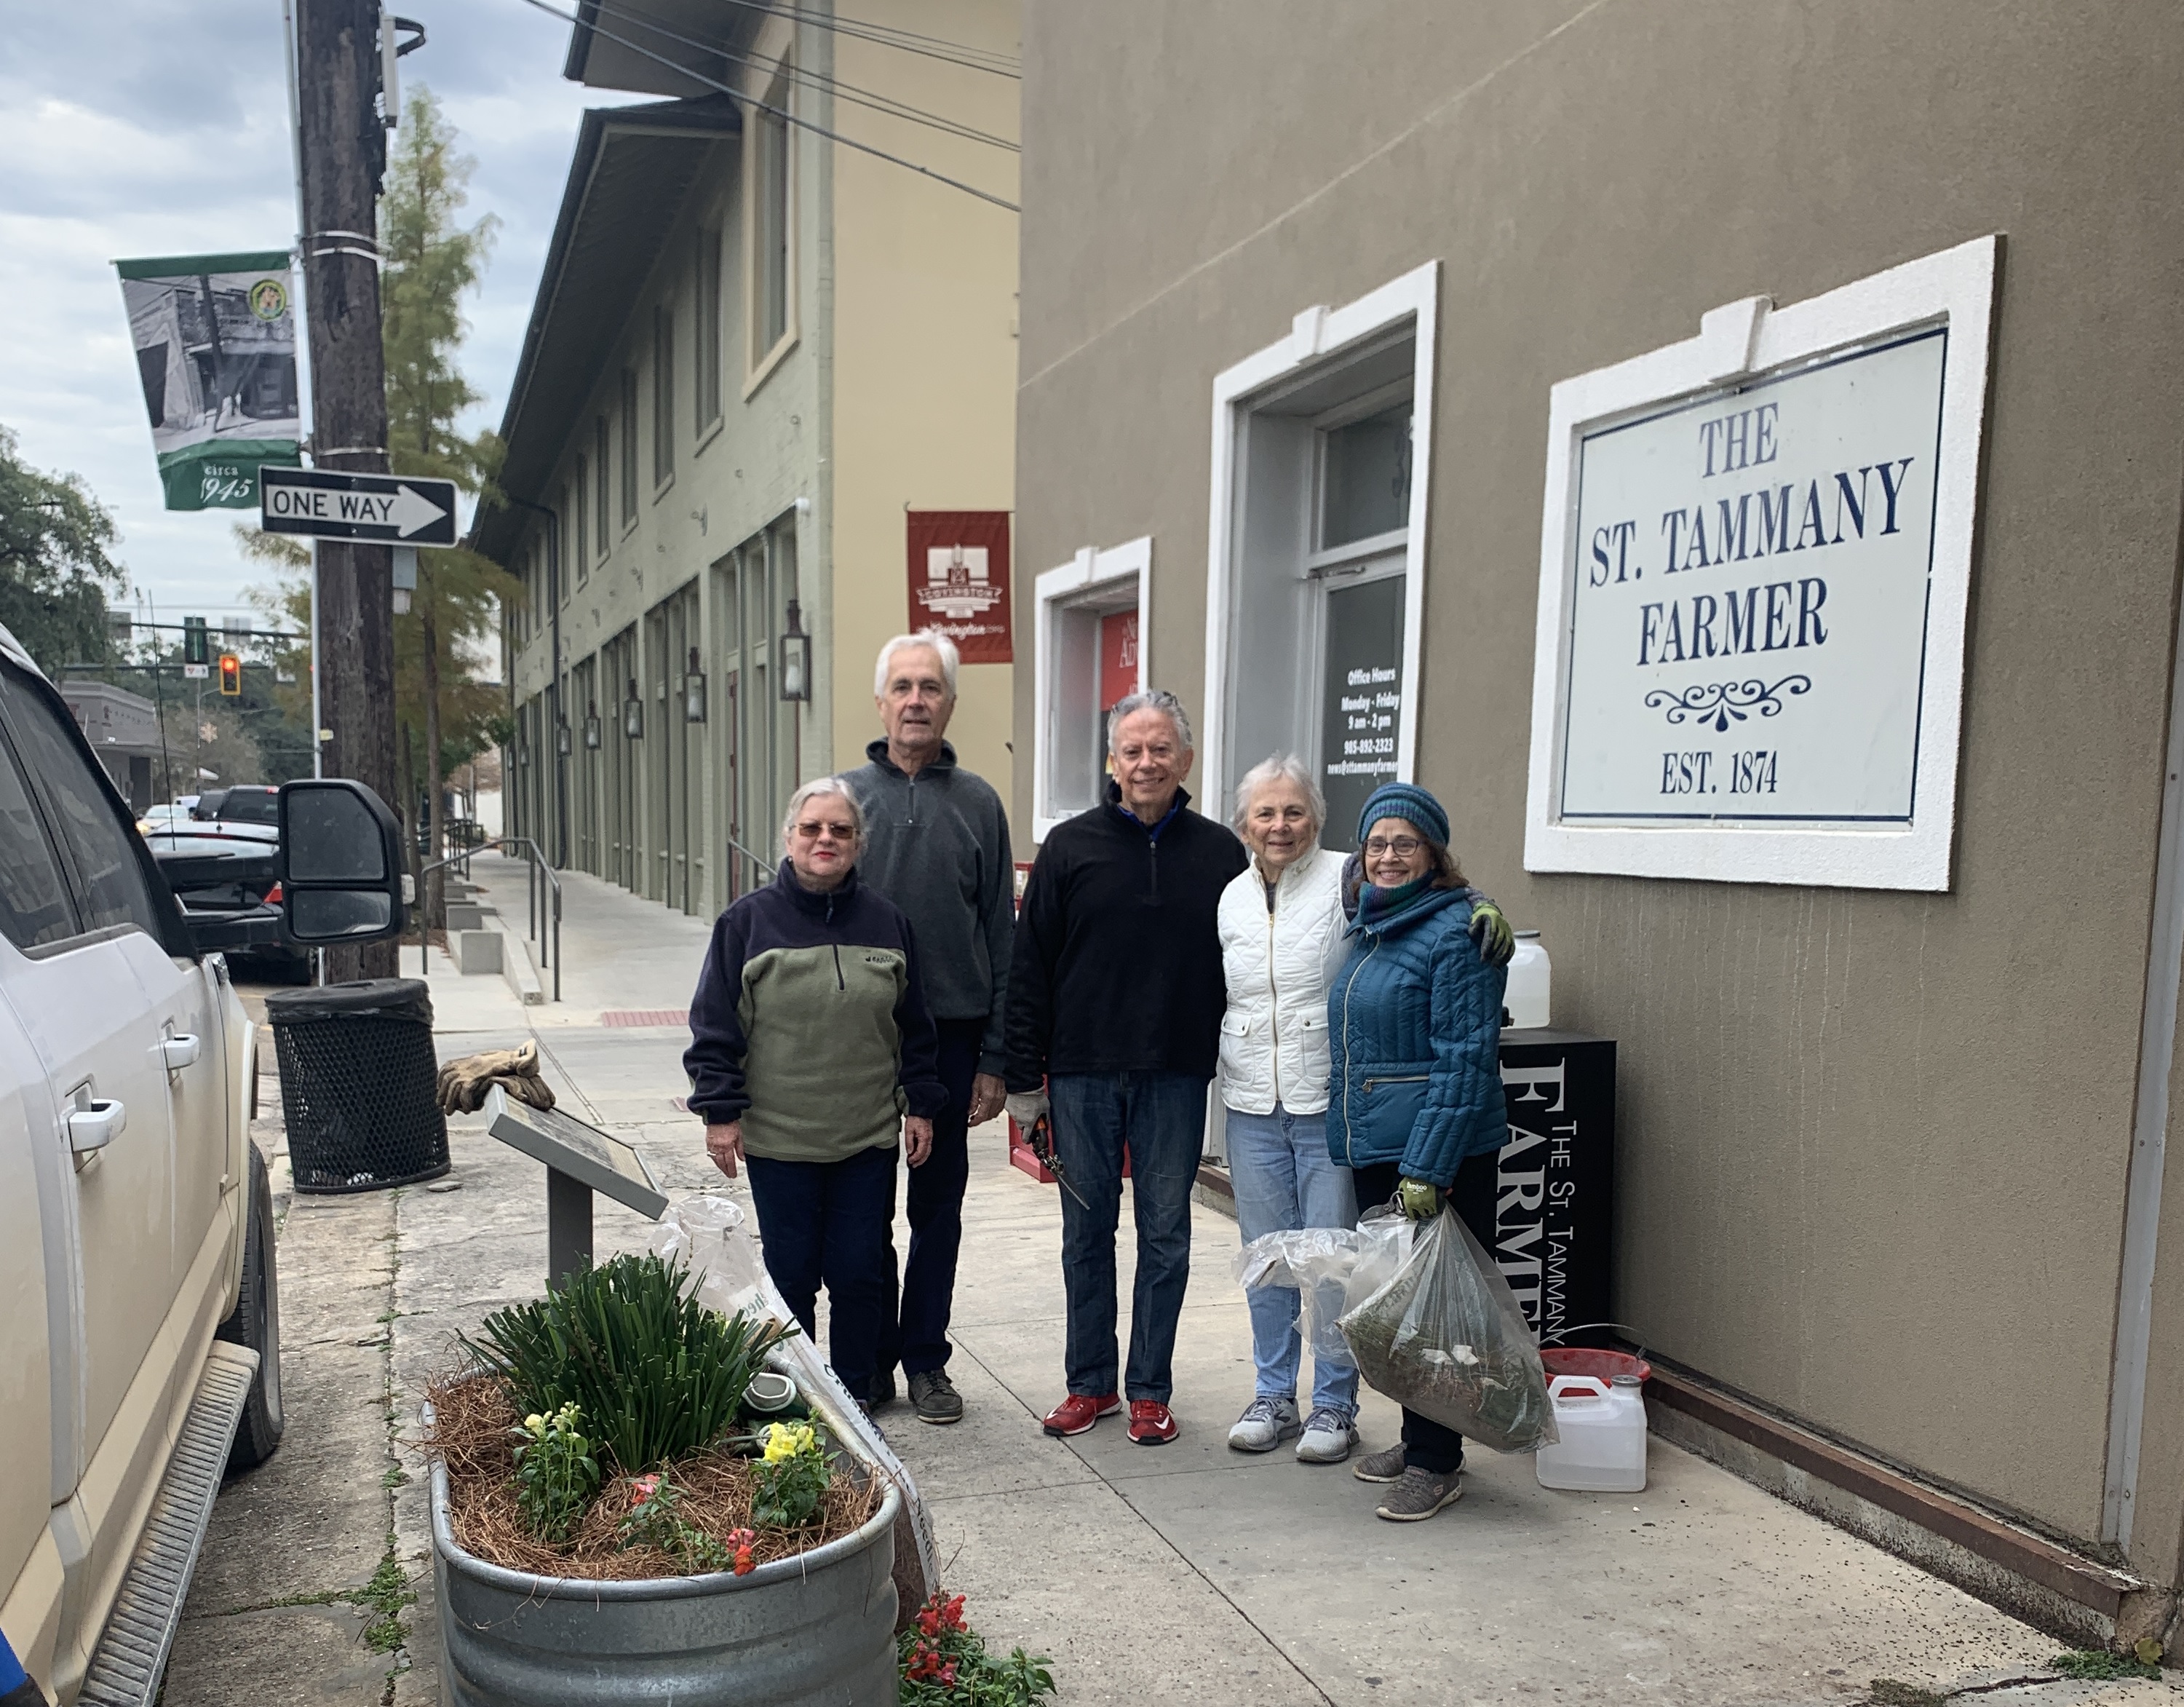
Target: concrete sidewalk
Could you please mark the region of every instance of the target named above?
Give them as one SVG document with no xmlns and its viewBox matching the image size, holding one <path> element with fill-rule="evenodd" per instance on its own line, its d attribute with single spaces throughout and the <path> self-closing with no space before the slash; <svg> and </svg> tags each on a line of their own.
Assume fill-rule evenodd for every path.
<svg viewBox="0 0 2184 1707">
<path fill-rule="evenodd" d="M 1987 1701 L 2177 1703 L 2184 1693 L 2164 1681 L 2092 1686 L 2053 1680 L 2056 1641 L 1658 1439 L 1645 1493 L 1593 1497 L 1541 1491 L 1526 1459 L 1477 1454 L 1462 1503 L 1425 1525 L 1389 1526 L 1371 1515 L 1376 1492 L 1339 1468 L 1228 1453 L 1224 1431 L 1253 1389 L 1245 1304 L 1228 1275 L 1235 1224 L 1201 1208 L 1176 1362 L 1179 1440 L 1156 1450 L 1129 1446 L 1117 1420 L 1071 1442 L 1046 1439 L 1037 1420 L 1062 1394 L 1059 1197 L 1007 1166 L 999 1123 L 975 1133 L 951 1369 L 968 1407 L 958 1426 L 922 1427 L 905 1405 L 879 1414 L 931 1508 L 948 1581 L 991 1644 L 1050 1655 L 1065 1703 L 1426 1703 L 1625 1698 L 1678 1704 L 1921 1702 L 1971 1690 Z M 167 1703 L 438 1700 L 423 1466 L 407 1446 L 422 1381 L 493 1308 L 540 1291 L 546 1264 L 543 1171 L 471 1119 L 452 1122 L 450 1180 L 367 1199 L 298 1200 L 282 1228 L 291 1434 L 274 1462 L 226 1492 L 167 1689 Z M 600 1015 L 684 1008 L 709 928 L 588 879 L 566 875 L 564 1004 L 524 1008 L 498 978 L 461 978 L 436 951 L 432 979 L 443 1058 L 536 1037 L 563 1106 L 638 1145 L 668 1190 L 726 1189 L 684 1112 L 681 1025 L 601 1024 Z M 479 861 L 482 884 L 521 929 L 521 866 Z M 648 1224 L 601 1202 L 599 1254 L 643 1246 Z M 1395 1437 L 1395 1409 L 1369 1392 L 1361 1421 L 1368 1449 Z M 365 1593 L 372 1571 L 399 1587 L 376 1654 L 363 1637 L 387 1598 Z M 1121 1271 L 1133 1260 L 1126 1204 Z"/>
</svg>

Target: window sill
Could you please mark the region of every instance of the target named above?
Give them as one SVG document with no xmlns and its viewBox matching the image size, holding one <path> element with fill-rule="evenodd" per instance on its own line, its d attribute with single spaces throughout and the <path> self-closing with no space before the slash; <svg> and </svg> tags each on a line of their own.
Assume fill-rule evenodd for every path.
<svg viewBox="0 0 2184 1707">
<path fill-rule="evenodd" d="M 694 461 L 716 440 L 721 437 L 725 429 L 725 416 L 724 412 L 699 430 L 692 449 L 692 458 Z"/>
<path fill-rule="evenodd" d="M 751 398 L 796 346 L 800 335 L 799 328 L 793 323 L 784 335 L 752 365 L 744 382 L 742 395 L 746 402 Z"/>
<path fill-rule="evenodd" d="M 676 476 L 671 472 L 655 485 L 651 494 L 651 502 L 656 505 L 673 489 Z"/>
</svg>

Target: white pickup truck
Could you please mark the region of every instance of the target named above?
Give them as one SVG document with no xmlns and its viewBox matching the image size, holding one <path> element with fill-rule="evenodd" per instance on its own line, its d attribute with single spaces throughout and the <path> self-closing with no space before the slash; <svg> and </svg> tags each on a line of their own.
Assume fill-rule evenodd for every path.
<svg viewBox="0 0 2184 1707">
<path fill-rule="evenodd" d="M 12 1652 L 36 1687 L 68 1707 L 153 1701 L 200 1541 L 224 1472 L 264 1461 L 282 1435 L 274 1227 L 265 1168 L 248 1138 L 257 1042 L 211 926 L 187 922 L 126 811 L 57 694 L 6 630 L 0 628 L 0 1679 Z M 400 929 L 398 835 L 387 808 L 359 784 L 291 784 L 281 803 L 297 840 L 285 854 L 304 903 L 290 943 L 377 940 Z"/>
</svg>

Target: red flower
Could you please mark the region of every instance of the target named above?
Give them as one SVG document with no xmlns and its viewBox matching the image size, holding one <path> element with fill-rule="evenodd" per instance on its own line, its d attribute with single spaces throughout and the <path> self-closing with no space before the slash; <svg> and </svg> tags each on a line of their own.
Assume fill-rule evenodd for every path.
<svg viewBox="0 0 2184 1707">
<path fill-rule="evenodd" d="M 735 1554 L 733 1568 L 733 1574 L 739 1576 L 748 1574 L 755 1569 L 755 1562 L 751 1550 L 748 1547 L 738 1549 Z"/>
<path fill-rule="evenodd" d="M 921 1643 L 914 1648 L 906 1675 L 910 1681 L 922 1681 L 939 1676 L 942 1669 L 940 1656 L 936 1651 Z"/>
<path fill-rule="evenodd" d="M 956 1663 L 951 1660 L 941 1670 L 939 1676 L 944 1687 L 952 1688 L 956 1682 Z"/>
<path fill-rule="evenodd" d="M 962 1611 L 966 1598 L 960 1594 L 943 1602 L 942 1618 L 949 1630 L 961 1632 L 966 1628 Z"/>
<path fill-rule="evenodd" d="M 631 1485 L 632 1489 L 631 1509 L 634 1510 L 641 1507 L 656 1492 L 660 1478 L 658 1474 L 649 1474 L 632 1478 Z"/>
</svg>

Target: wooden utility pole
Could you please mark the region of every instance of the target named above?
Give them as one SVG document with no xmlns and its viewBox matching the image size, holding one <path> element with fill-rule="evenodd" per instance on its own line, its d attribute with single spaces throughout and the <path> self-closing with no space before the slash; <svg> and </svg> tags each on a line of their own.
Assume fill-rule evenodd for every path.
<svg viewBox="0 0 2184 1707">
<path fill-rule="evenodd" d="M 311 452 L 315 466 L 338 471 L 387 473 L 387 427 L 379 287 L 376 200 L 385 155 L 385 131 L 375 107 L 381 64 L 380 8 L 376 0 L 297 0 L 299 152 L 313 414 Z M 321 541 L 318 545 L 320 589 L 319 667 L 325 728 L 324 773 L 360 780 L 401 811 L 396 767 L 391 549 L 385 545 Z M 395 975 L 398 947 L 385 943 L 328 951 L 329 979 Z"/>
</svg>

